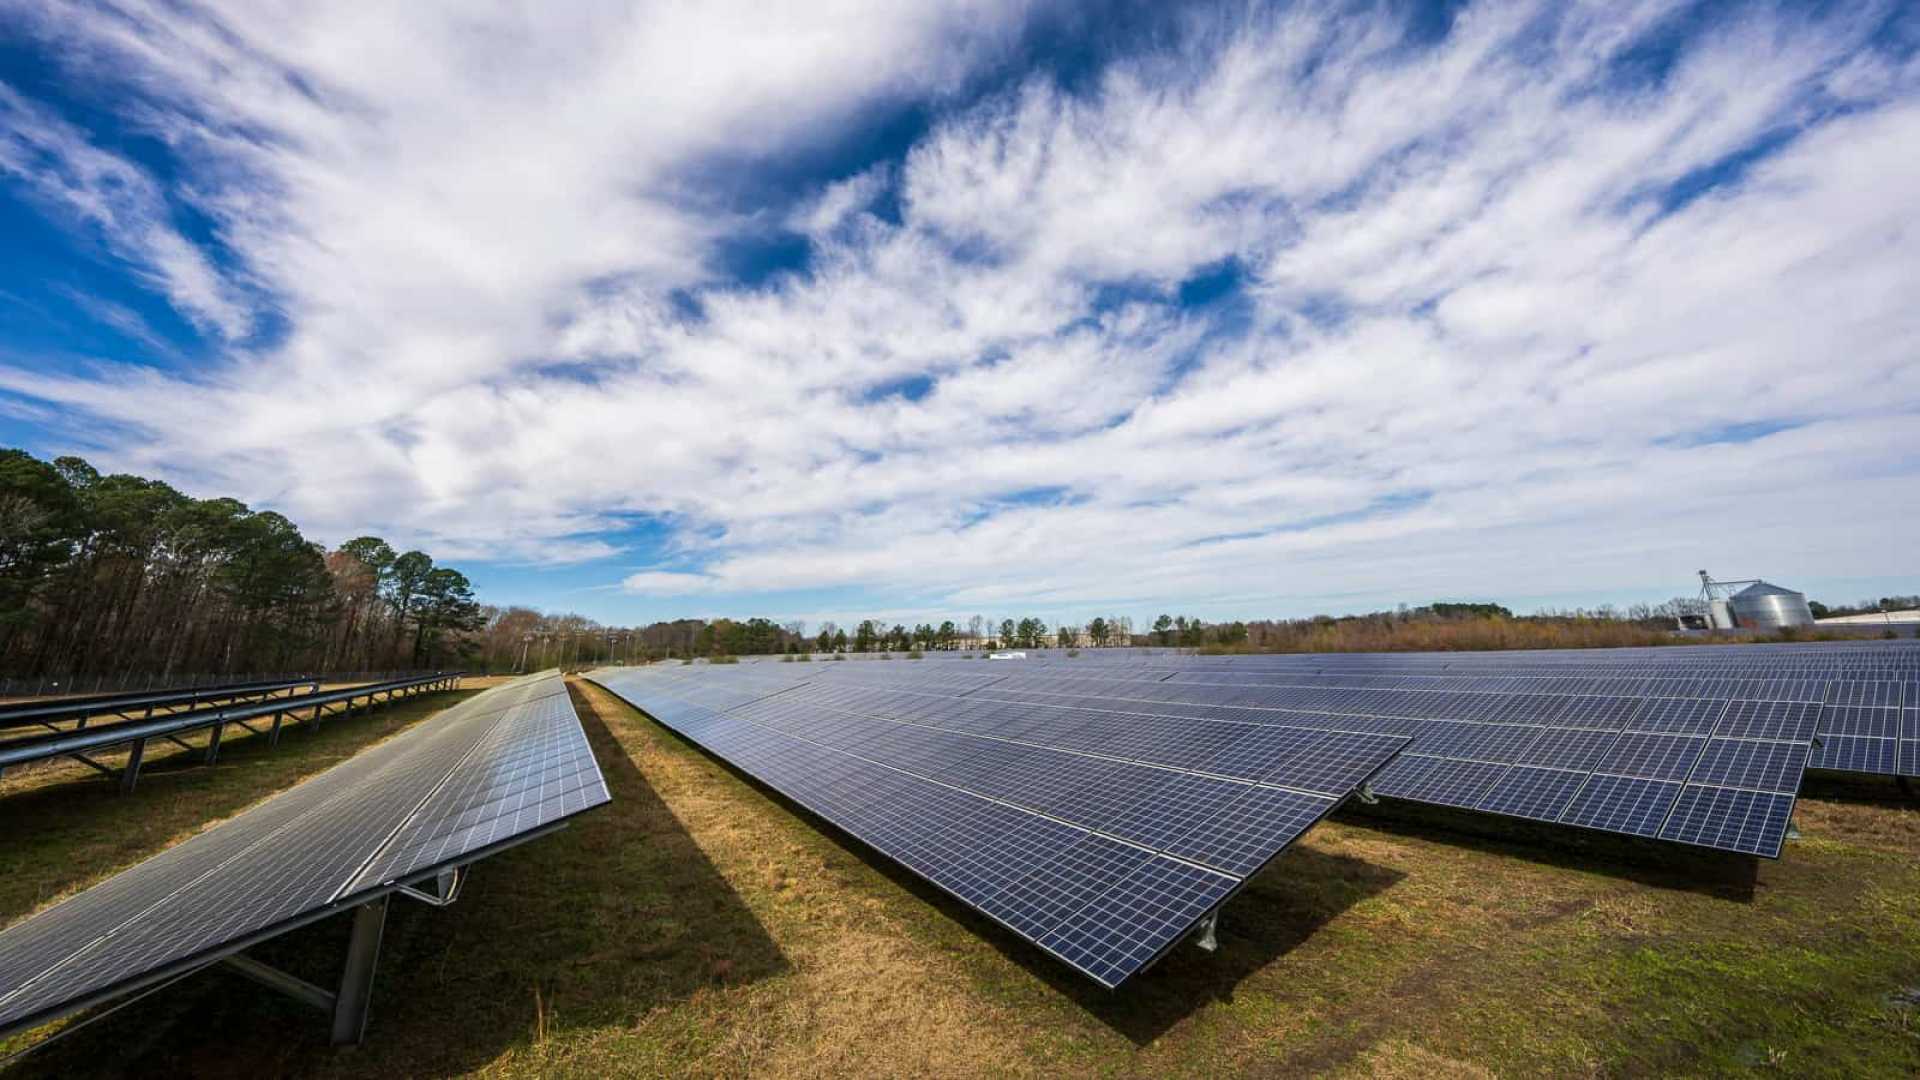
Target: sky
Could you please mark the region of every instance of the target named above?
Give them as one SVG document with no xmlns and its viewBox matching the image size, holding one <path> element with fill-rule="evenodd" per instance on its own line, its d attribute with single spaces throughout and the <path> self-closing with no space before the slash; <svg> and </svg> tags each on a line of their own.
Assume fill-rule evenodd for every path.
<svg viewBox="0 0 1920 1080">
<path fill-rule="evenodd" d="M 1920 591 L 1920 10 L 1902 3 L 1069 4 L 1016 2 L 515 4 L 0 1 L 0 442 L 280 510 L 326 544 L 372 533 L 467 569 L 485 600 L 576 611 L 614 624 L 710 615 L 821 619 L 1190 614 L 1219 619 L 1337 613 L 1442 599 L 1563 607 L 1690 595 L 1696 570 L 1784 582 L 1828 601 Z"/>
</svg>

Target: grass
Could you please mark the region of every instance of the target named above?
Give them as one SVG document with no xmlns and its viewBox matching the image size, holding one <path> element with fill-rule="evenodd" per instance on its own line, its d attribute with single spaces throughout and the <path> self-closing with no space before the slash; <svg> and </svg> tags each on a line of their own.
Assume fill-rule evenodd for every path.
<svg viewBox="0 0 1920 1080">
<path fill-rule="evenodd" d="M 1420 815 L 1344 814 L 1314 830 L 1225 909 L 1217 954 L 1183 946 L 1121 993 L 1104 992 L 585 683 L 573 695 L 617 802 L 559 833 L 479 864 L 460 902 L 443 911 L 401 902 L 390 915 L 368 1044 L 347 1054 L 328 1050 L 321 1017 L 217 971 L 198 976 L 22 1060 L 23 1076 L 132 1071 L 236 1075 L 1100 1075 L 1329 1075 L 1347 1077 L 1714 1075 L 1915 1076 L 1920 1066 L 1920 806 L 1875 783 L 1814 783 L 1798 817 L 1805 836 L 1777 863 L 1713 860 L 1677 852 Z M 0 919 L 6 919 L 297 778 L 252 767 L 338 755 L 354 727 L 343 723 L 255 762 L 222 762 L 193 796 L 155 804 L 108 798 L 78 783 L 44 791 L 34 825 L 65 828 L 23 857 L 10 837 Z M 257 950 L 263 958 L 321 982 L 335 973 L 345 928 L 332 919 Z"/>
</svg>

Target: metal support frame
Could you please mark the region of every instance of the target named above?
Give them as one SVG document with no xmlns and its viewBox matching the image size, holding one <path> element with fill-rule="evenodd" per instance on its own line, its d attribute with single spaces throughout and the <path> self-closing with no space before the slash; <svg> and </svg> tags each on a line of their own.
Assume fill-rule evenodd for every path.
<svg viewBox="0 0 1920 1080">
<path fill-rule="evenodd" d="M 125 766 L 117 769 L 102 763 L 83 750 L 54 751 L 50 756 L 70 758 L 106 776 L 117 777 L 121 794 L 131 794 L 136 788 L 149 740 L 164 739 L 184 751 L 198 755 L 207 766 L 217 761 L 227 724 L 237 724 L 252 735 L 267 734 L 269 747 L 277 747 L 282 727 L 301 709 L 307 708 L 294 687 L 285 689 L 286 707 L 272 712 L 270 726 L 264 729 L 248 722 L 248 718 L 224 716 L 205 725 L 209 737 L 205 746 L 196 746 L 170 731 L 123 739 L 112 745 L 126 745 L 130 748 Z M 433 690 L 456 688 L 458 677 L 441 675 L 423 683 L 366 691 L 364 709 L 370 711 L 373 707 Z M 130 721 L 135 719 L 132 708 L 118 713 L 95 712 L 79 716 L 74 727 L 65 729 L 50 721 L 37 722 L 56 734 L 80 732 L 88 727 L 89 720 L 111 715 Z M 314 703 L 305 722 L 316 730 L 326 714 L 327 703 Z M 262 691 L 243 696 L 275 701 L 283 700 L 280 691 Z M 344 707 L 341 716 L 350 716 L 354 707 L 354 695 L 339 700 Z M 140 719 L 152 718 L 157 708 L 149 703 Z M 416 898 L 429 900 L 423 893 Z"/>
<path fill-rule="evenodd" d="M 1219 911 L 1217 908 L 1202 919 L 1197 925 L 1195 944 L 1204 951 L 1211 953 L 1217 951 L 1218 947 L 1217 932 L 1219 916 Z"/>
<path fill-rule="evenodd" d="M 1366 805 L 1377 805 L 1379 801 L 1378 796 L 1374 793 L 1369 784 L 1363 783 L 1354 791 L 1354 797 Z"/>
<path fill-rule="evenodd" d="M 1789 841 L 1796 841 L 1801 840 L 1802 836 L 1793 817 L 1789 817 L 1784 836 L 1784 840 Z"/>
<path fill-rule="evenodd" d="M 390 896 L 382 896 L 355 909 L 353 928 L 339 990 L 333 1002 L 331 1040 L 335 1046 L 357 1045 L 364 1037 L 371 1000 L 372 984 Z"/>
<path fill-rule="evenodd" d="M 66 755 L 71 758 L 105 775 L 112 776 L 117 776 L 119 772 L 94 760 L 85 754 L 76 752 Z"/>
<path fill-rule="evenodd" d="M 412 899 L 437 907 L 446 907 L 456 900 L 466 879 L 467 867 L 463 865 L 439 872 L 428 891 L 409 885 L 400 886 L 398 891 Z"/>
<path fill-rule="evenodd" d="M 353 926 L 337 991 L 330 991 L 237 952 L 219 962 L 235 973 L 331 1015 L 331 1040 L 334 1046 L 354 1046 L 363 1040 L 370 1010 L 371 991 L 390 898 L 388 893 L 353 908 Z"/>
<path fill-rule="evenodd" d="M 147 739 L 133 740 L 127 762 L 122 771 L 120 785 L 120 789 L 123 794 L 129 794 L 134 790 L 144 756 Z"/>
</svg>

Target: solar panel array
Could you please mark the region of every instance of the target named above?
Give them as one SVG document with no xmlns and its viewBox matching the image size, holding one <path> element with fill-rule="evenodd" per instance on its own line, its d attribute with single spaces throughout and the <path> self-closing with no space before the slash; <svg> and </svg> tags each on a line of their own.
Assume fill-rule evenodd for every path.
<svg viewBox="0 0 1920 1080">
<path fill-rule="evenodd" d="M 204 965 L 244 946 L 473 860 L 610 799 L 561 678 L 542 675 L 486 691 L 315 777 L 0 933 L 0 1034 L 31 1027 L 95 1001 Z"/>
<path fill-rule="evenodd" d="M 1216 724 L 1409 738 L 1407 750 L 1373 779 L 1371 790 L 1382 797 L 1772 858 L 1780 855 L 1805 770 L 1815 768 L 1890 775 L 1920 775 L 1920 648 L 1909 642 L 1470 653 L 1322 654 L 1214 657 L 1132 651 L 1038 652 L 1015 662 L 892 661 L 677 669 L 685 693 L 748 693 L 952 732 L 996 724 L 1018 744 L 1036 729 L 1065 749 L 1129 752 L 1144 745 L 1173 764 L 1206 749 L 1179 741 Z M 748 701 L 714 699 L 715 712 L 739 707 Z"/>
<path fill-rule="evenodd" d="M 1509 689 L 1547 693 L 1611 692 L 1651 697 L 1786 703 L 1795 712 L 1814 710 L 1816 738 L 1807 768 L 1878 775 L 1920 777 L 1920 644 L 1902 641 L 1848 644 L 1818 643 L 1721 647 L 1426 654 L 1325 654 L 1314 656 L 1223 658 L 1161 656 L 1129 663 L 1165 678 L 1202 680 L 1249 671 L 1307 673 L 1337 681 L 1323 685 L 1353 685 L 1355 675 L 1390 681 L 1368 684 L 1423 689 Z M 1505 685 L 1484 682 L 1494 676 L 1514 679 Z"/>
<path fill-rule="evenodd" d="M 1052 674 L 1016 676 L 978 691 L 978 695 L 1017 704 L 1041 700 L 1125 704 L 1154 714 L 1270 722 L 1286 717 L 1311 726 L 1337 726 L 1410 736 L 1413 744 L 1372 785 L 1383 796 L 1773 856 L 1778 853 L 1814 732 L 1815 711 L 1785 703 L 1629 696 L 1620 688 L 1584 687 L 1585 692 L 1543 693 L 1534 688 L 1408 689 L 1364 685 L 1365 677 L 1316 677 L 1310 685 L 1289 685 L 1294 676 L 1261 672 L 1239 677 L 1214 673 L 1209 678 L 1235 681 L 1074 679 Z M 1676 816 L 1676 806 L 1717 798 L 1708 813 Z"/>
<path fill-rule="evenodd" d="M 1150 965 L 1287 846 L 1359 787 L 1407 744 L 1404 737 L 1370 731 L 1156 717 L 1092 708 L 1037 704 L 1025 708 L 967 696 L 1000 678 L 1000 672 L 958 670 L 956 665 L 832 665 L 838 673 L 764 664 L 695 668 L 607 669 L 593 675 L 602 685 L 680 733 L 1105 986 L 1114 987 Z"/>
<path fill-rule="evenodd" d="M 1158 656 L 1090 664 L 1100 695 L 1151 700 L 1183 713 L 1194 707 L 1298 710 L 1367 717 L 1415 739 L 1406 756 L 1384 771 L 1373 787 L 1386 796 L 1777 858 L 1805 768 L 1920 776 L 1920 648 L 1909 642 L 1434 654 L 1331 654 L 1241 657 Z M 1061 690 L 1074 665 L 1056 660 L 1023 668 L 1028 684 Z M 1022 685 L 1012 677 L 995 684 L 990 692 Z"/>
</svg>

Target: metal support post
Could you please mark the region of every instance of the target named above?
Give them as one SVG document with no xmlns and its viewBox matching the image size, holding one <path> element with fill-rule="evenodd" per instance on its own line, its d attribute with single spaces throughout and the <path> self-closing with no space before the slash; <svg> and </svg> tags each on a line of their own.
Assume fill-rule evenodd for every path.
<svg viewBox="0 0 1920 1080">
<path fill-rule="evenodd" d="M 130 794 L 134 789 L 143 759 L 147 739 L 137 739 L 132 742 L 128 760 L 122 771 L 120 786 L 122 794 Z"/>
<path fill-rule="evenodd" d="M 384 895 L 357 908 L 354 913 L 354 923 L 345 966 L 333 1005 L 332 1042 L 335 1046 L 357 1045 L 364 1037 L 370 1004 L 372 986 L 389 898 Z"/>
<path fill-rule="evenodd" d="M 269 747 L 277 747 L 285 712 L 277 711 L 273 714 L 269 734 Z"/>
<path fill-rule="evenodd" d="M 217 758 L 225 724 L 221 722 L 217 722 L 212 725 L 208 744 L 203 755 L 203 763 L 209 765 L 213 764 Z"/>
</svg>

